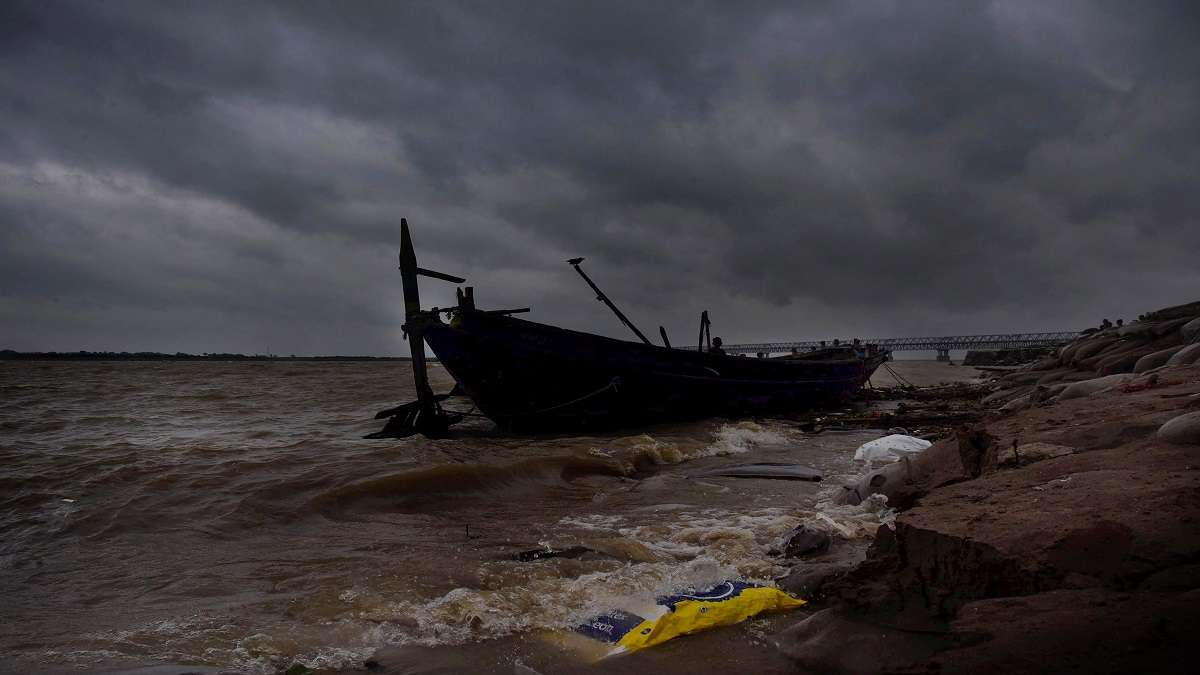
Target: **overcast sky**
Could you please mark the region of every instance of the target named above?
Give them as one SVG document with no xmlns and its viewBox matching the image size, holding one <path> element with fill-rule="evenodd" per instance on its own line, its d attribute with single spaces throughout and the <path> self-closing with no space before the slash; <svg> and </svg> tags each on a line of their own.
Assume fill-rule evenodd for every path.
<svg viewBox="0 0 1200 675">
<path fill-rule="evenodd" d="M 1197 3 L 1008 1 L 666 2 L 30 2 L 0 2 L 0 348 L 402 354 L 400 281 L 396 266 L 400 217 L 409 218 L 421 265 L 468 277 L 482 307 L 533 306 L 532 320 L 624 337 L 627 333 L 562 261 L 573 256 L 649 336 L 664 323 L 676 344 L 693 341 L 699 312 L 707 308 L 725 341 L 1073 329 L 1200 297 L 1200 7 Z M 450 305 L 453 286 L 427 279 L 426 305 Z"/>
</svg>

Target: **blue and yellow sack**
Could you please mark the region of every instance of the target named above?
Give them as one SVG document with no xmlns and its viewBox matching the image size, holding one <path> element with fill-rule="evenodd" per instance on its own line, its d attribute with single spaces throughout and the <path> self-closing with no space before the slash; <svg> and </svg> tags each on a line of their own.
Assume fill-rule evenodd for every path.
<svg viewBox="0 0 1200 675">
<path fill-rule="evenodd" d="M 678 636 L 738 623 L 763 612 L 792 609 L 802 606 L 805 602 L 778 589 L 740 581 L 725 581 L 703 592 L 665 596 L 656 599 L 656 604 L 647 617 L 617 609 L 595 617 L 576 628 L 576 632 L 612 646 L 606 655 L 626 653 L 656 645 Z"/>
</svg>

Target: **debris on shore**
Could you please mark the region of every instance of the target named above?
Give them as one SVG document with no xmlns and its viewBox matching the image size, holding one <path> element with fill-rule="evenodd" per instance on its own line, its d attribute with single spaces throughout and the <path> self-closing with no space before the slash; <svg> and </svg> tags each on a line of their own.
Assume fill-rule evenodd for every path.
<svg viewBox="0 0 1200 675">
<path fill-rule="evenodd" d="M 776 634 L 774 644 L 804 672 L 1048 672 L 1181 672 L 1192 659 L 1192 632 L 1200 616 L 1200 302 L 1152 312 L 1133 324 L 1093 332 L 974 391 L 976 421 L 962 424 L 927 450 L 869 473 L 846 489 L 840 500 L 848 504 L 885 498 L 887 506 L 899 511 L 891 527 L 881 526 L 860 564 L 822 566 L 821 558 L 805 559 L 779 585 L 807 593 L 817 611 Z"/>
</svg>

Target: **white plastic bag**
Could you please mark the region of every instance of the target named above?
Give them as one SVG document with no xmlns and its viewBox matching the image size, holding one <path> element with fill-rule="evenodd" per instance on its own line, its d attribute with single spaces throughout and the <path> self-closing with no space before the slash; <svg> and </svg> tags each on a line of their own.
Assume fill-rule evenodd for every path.
<svg viewBox="0 0 1200 675">
<path fill-rule="evenodd" d="M 854 457 L 855 461 L 865 461 L 869 463 L 877 461 L 888 462 L 896 461 L 903 456 L 917 454 L 931 446 L 931 442 L 911 436 L 899 434 L 893 434 L 862 444 L 856 451 Z"/>
</svg>

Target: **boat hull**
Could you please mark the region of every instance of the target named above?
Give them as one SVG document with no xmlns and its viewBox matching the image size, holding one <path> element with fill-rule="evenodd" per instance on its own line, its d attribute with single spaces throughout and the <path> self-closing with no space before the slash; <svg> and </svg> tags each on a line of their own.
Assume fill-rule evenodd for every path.
<svg viewBox="0 0 1200 675">
<path fill-rule="evenodd" d="M 857 391 L 886 356 L 821 360 L 756 359 L 667 348 L 612 339 L 480 311 L 463 311 L 449 324 L 434 321 L 424 327 L 424 337 L 440 361 L 482 413 L 505 429 L 528 430 L 623 426 L 658 421 L 721 415 L 742 415 L 797 410 L 841 402 Z"/>
</svg>

